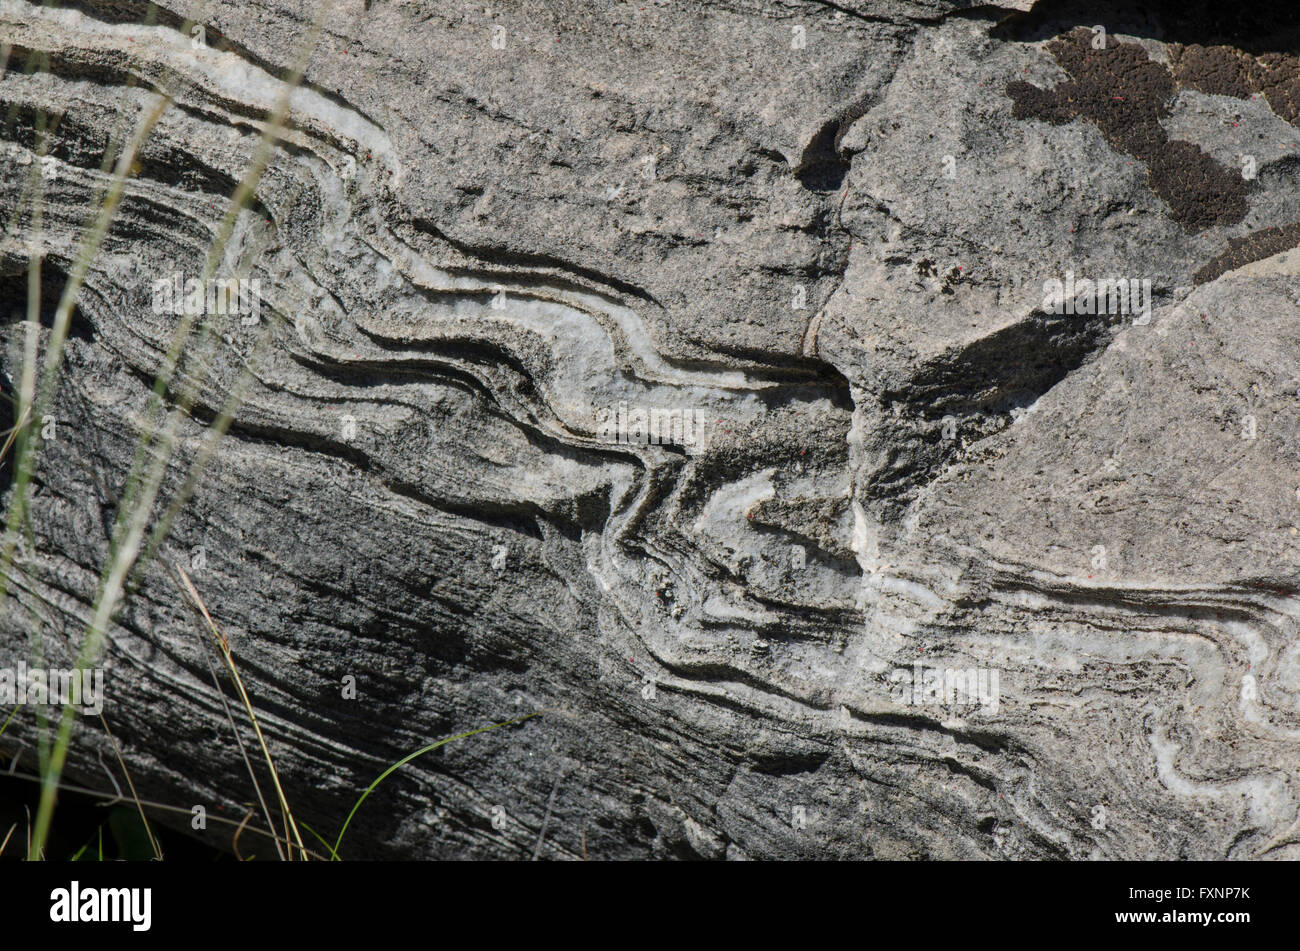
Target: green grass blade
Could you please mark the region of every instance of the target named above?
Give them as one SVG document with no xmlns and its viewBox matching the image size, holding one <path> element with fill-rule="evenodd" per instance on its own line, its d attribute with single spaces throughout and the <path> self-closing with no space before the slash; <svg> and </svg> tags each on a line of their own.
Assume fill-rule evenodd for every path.
<svg viewBox="0 0 1300 951">
<path fill-rule="evenodd" d="M 305 829 L 321 843 L 331 854 L 332 860 L 338 860 L 337 854 L 332 846 L 317 832 L 304 822 L 299 821 L 299 825 Z"/>
<path fill-rule="evenodd" d="M 83 859 L 82 857 L 90 846 L 92 839 L 88 839 L 86 843 L 72 855 L 69 861 L 90 861 L 87 859 Z M 102 854 L 102 823 L 96 830 L 99 842 L 98 854 L 100 863 L 103 861 Z"/>
<path fill-rule="evenodd" d="M 353 806 L 339 833 L 334 845 L 330 850 L 335 861 L 339 860 L 338 849 L 349 825 L 361 805 L 380 783 L 399 768 L 420 756 L 451 742 L 519 723 L 541 714 L 542 710 L 520 717 L 443 739 L 420 749 L 401 759 L 386 769 L 367 789 Z"/>
</svg>

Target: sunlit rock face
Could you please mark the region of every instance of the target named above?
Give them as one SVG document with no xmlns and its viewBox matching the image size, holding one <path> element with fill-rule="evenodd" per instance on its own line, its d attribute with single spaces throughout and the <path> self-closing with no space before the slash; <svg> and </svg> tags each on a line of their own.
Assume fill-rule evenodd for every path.
<svg viewBox="0 0 1300 951">
<path fill-rule="evenodd" d="M 0 3 L 3 365 L 7 395 L 20 386 L 30 286 L 41 285 L 41 343 L 124 142 L 165 94 L 171 101 L 139 151 L 115 218 L 78 294 L 66 358 L 0 620 L 0 666 L 68 664 L 86 629 L 141 435 L 160 425 L 149 396 L 179 324 L 198 326 L 167 399 L 188 401 L 155 516 L 202 471 L 160 552 L 142 569 L 108 632 L 103 710 L 141 797 L 184 808 L 156 819 L 188 829 L 191 807 L 240 820 L 254 794 L 193 616 L 168 567 L 182 567 L 229 642 L 297 819 L 331 833 L 384 767 L 434 740 L 542 710 L 524 723 L 458 740 L 403 767 L 356 814 L 343 855 L 382 858 L 1300 858 L 1300 117 L 1296 29 L 1265 5 L 1246 26 L 1223 29 L 1207 4 L 874 2 L 497 4 L 491 11 L 439 0 L 340 4 L 316 23 L 287 1 Z M 80 716 L 65 779 L 106 790 L 116 755 L 97 716 Z M 201 282 L 235 190 L 265 161 L 215 268 L 219 284 Z M 14 718 L 0 747 L 35 772 L 36 708 Z M 245 743 L 254 743 L 233 690 L 221 678 Z M 258 146 L 278 109 L 285 121 L 268 152 Z M 211 428 L 230 410 L 229 433 L 208 453 Z"/>
</svg>

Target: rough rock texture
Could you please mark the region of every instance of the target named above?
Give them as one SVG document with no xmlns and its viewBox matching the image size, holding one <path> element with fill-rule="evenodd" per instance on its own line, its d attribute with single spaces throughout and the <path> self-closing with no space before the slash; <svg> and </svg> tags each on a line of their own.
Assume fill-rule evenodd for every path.
<svg viewBox="0 0 1300 951">
<path fill-rule="evenodd" d="M 222 272 L 259 281 L 261 320 L 214 316 L 206 361 L 183 364 L 199 392 L 166 488 L 176 492 L 240 374 L 253 375 L 234 421 L 162 555 L 185 566 L 230 640 L 299 820 L 330 831 L 384 766 L 433 739 L 543 708 L 540 718 L 454 743 L 407 766 L 360 810 L 344 850 L 351 857 L 1300 858 L 1300 58 L 1292 4 L 1217 13 L 1213 5 L 899 0 L 681 2 L 348 0 L 331 9 L 269 166 L 238 226 Z M 27 658 L 34 631 L 54 658 L 81 640 L 155 375 L 179 318 L 153 307 L 155 281 L 196 276 L 318 9 L 288 0 L 43 5 L 0 0 L 2 282 L 9 389 L 20 372 L 28 256 L 43 255 L 47 302 L 57 296 L 101 187 L 104 150 L 165 91 L 175 99 L 143 149 L 120 212 L 81 295 L 56 422 L 38 473 L 32 530 L 0 619 L 0 665 Z M 242 816 L 252 791 L 179 592 L 155 560 L 110 630 L 106 715 L 143 797 Z M 1044 283 L 1068 276 L 1150 281 L 1150 314 L 1051 314 Z M 997 704 L 908 703 L 896 676 L 916 666 L 997 673 Z M 95 718 L 77 732 L 67 778 L 103 789 L 113 753 Z M 678 445 L 639 444 L 638 411 L 677 410 L 704 424 Z M 21 716 L 2 740 L 32 768 L 35 717 Z M 35 161 L 47 172 L 40 221 L 21 197 Z M 62 116 L 41 161 L 41 112 Z"/>
</svg>

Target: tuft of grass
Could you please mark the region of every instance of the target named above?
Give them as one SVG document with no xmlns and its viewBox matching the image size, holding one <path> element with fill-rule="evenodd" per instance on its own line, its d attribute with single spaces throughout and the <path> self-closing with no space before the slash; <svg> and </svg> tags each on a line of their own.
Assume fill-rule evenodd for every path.
<svg viewBox="0 0 1300 951">
<path fill-rule="evenodd" d="M 160 101 L 142 123 L 119 160 L 113 183 L 93 229 L 82 245 L 56 311 L 40 389 L 36 395 L 35 409 L 29 413 L 25 404 L 19 418 L 40 419 L 53 398 L 62 365 L 62 355 L 77 294 L 114 217 L 123 194 L 126 178 L 136 153 L 171 101 L 159 96 Z M 65 761 L 73 723 L 73 708 L 65 707 L 59 723 L 56 741 L 43 771 L 49 778 L 43 786 L 34 833 L 28 853 L 29 861 L 39 858 L 47 837 L 60 775 Z M 27 490 L 35 471 L 37 454 L 34 440 L 24 439 L 17 461 L 15 480 L 6 534 L 8 542 L 0 571 L 0 599 L 7 590 L 7 578 L 16 548 L 20 526 L 27 516 Z M 106 618 L 101 620 L 107 599 L 101 598 L 77 663 L 79 670 L 93 665 L 89 662 L 98 656 L 95 628 L 105 626 Z"/>
<path fill-rule="evenodd" d="M 236 835 L 243 831 L 290 846 L 291 842 L 279 838 L 274 831 L 269 831 L 243 821 L 216 814 L 207 814 L 208 823 L 216 823 L 236 830 Z M 111 806 L 124 800 L 116 793 L 61 782 L 60 791 L 83 795 L 99 801 L 102 806 Z M 139 804 L 152 812 L 167 813 L 188 819 L 192 816 L 192 806 L 172 804 L 140 798 Z M 42 776 L 15 772 L 9 777 L 37 784 L 42 782 Z M 325 860 L 327 855 L 308 849 L 308 856 L 315 860 Z M 30 820 L 27 828 L 30 834 Z"/>
<path fill-rule="evenodd" d="M 40 446 L 29 423 L 41 419 L 57 392 L 72 312 L 82 285 L 114 220 L 129 177 L 139 168 L 136 155 L 172 101 L 159 90 L 155 106 L 138 125 L 135 134 L 117 156 L 116 167 L 93 222 L 80 244 L 56 309 L 38 386 L 36 337 L 39 308 L 39 263 L 29 273 L 28 334 L 15 432 L 17 443 L 14 483 L 6 524 L 4 552 L 0 559 L 0 605 L 4 600 L 22 527 L 30 525 L 28 491 L 34 475 Z M 147 528 L 173 451 L 182 419 L 188 416 L 198 383 L 174 405 L 166 426 L 142 435 L 119 507 L 119 515 L 92 609 L 92 616 L 76 660 L 77 669 L 88 669 L 98 661 L 113 617 L 127 593 L 132 572 L 140 570 L 161 543 L 174 516 L 187 501 L 236 408 L 228 402 L 183 487 L 150 538 L 143 560 L 140 556 Z M 202 280 L 209 280 L 216 271 L 239 216 L 259 184 L 289 113 L 292 93 L 299 85 L 333 3 L 324 3 L 318 11 L 296 66 L 286 78 L 284 90 L 260 137 L 251 169 L 237 186 L 203 269 Z M 67 706 L 59 720 L 54 745 L 41 759 L 42 785 L 34 830 L 29 826 L 28 860 L 42 857 L 71 739 L 74 710 Z M 177 327 L 152 391 L 151 411 L 160 409 L 171 387 L 172 377 L 185 354 L 195 320 L 187 315 Z M 36 190 L 34 217 L 39 228 L 41 197 L 36 162 L 28 181 Z M 48 64 L 48 55 L 29 56 L 27 72 Z M 234 391 L 241 396 L 252 368 L 246 367 Z M 42 151 L 50 139 L 41 114 Z M 46 731 L 40 730 L 44 755 Z M 150 3 L 150 18 L 156 14 L 156 5 Z"/>
<path fill-rule="evenodd" d="M 338 850 L 349 825 L 366 798 L 389 776 L 401 767 L 422 755 L 452 742 L 526 721 L 546 711 L 538 711 L 442 739 L 413 752 L 390 766 L 374 780 L 356 801 L 345 820 L 333 846 L 308 825 L 295 820 L 281 785 L 268 746 L 262 733 L 251 702 L 236 668 L 228 640 L 220 631 L 190 578 L 179 565 L 170 565 L 168 569 L 193 609 L 201 615 L 208 628 L 211 640 L 226 664 L 256 735 L 272 778 L 286 824 L 285 843 L 289 842 L 291 832 L 303 861 L 311 857 L 300 836 L 299 826 L 305 829 L 328 850 L 332 861 L 340 860 Z M 256 775 L 245 753 L 245 763 L 251 777 L 269 827 L 274 830 L 274 824 L 262 798 Z M 237 842 L 254 811 L 251 807 L 238 827 L 231 845 L 239 858 Z M 282 860 L 293 860 L 292 848 L 287 853 L 280 849 L 280 840 L 277 834 L 273 839 Z M 243 746 L 236 729 L 235 734 L 242 752 Z"/>
<path fill-rule="evenodd" d="M 206 344 L 216 346 L 210 324 L 187 314 L 179 323 L 157 373 L 146 418 L 166 420 L 141 434 L 118 508 L 119 512 L 76 663 L 78 670 L 96 665 L 106 644 L 109 625 L 143 571 L 165 541 L 172 524 L 191 497 L 252 382 L 256 358 L 271 338 L 270 322 L 217 415 L 181 487 L 148 532 L 178 437 L 210 368 Z M 13 484 L 0 561 L 0 606 L 6 599 L 20 537 L 35 546 L 28 498 L 41 448 L 33 422 L 43 419 L 58 391 L 72 315 L 82 286 L 114 222 L 129 178 L 139 170 L 138 153 L 173 100 L 157 87 L 155 103 L 141 119 L 129 141 L 123 141 L 130 122 L 124 109 L 99 172 L 112 175 L 90 216 L 55 311 L 43 362 L 39 355 L 41 257 L 38 240 L 31 256 L 23 365 L 13 428 L 0 446 L 0 461 L 13 451 Z M 237 690 L 270 773 L 284 823 L 283 837 L 278 833 L 237 729 L 236 735 L 269 828 L 267 832 L 249 825 L 253 809 L 240 821 L 209 817 L 236 826 L 232 846 L 245 829 L 271 838 L 283 859 L 324 857 L 306 848 L 229 645 L 185 572 L 177 566 L 179 588 L 202 618 Z M 233 193 L 202 268 L 202 282 L 214 277 L 240 217 L 264 176 L 289 115 L 292 93 L 298 88 L 334 3 L 329 0 L 320 6 L 296 64 L 286 73 L 281 97 L 265 123 L 251 165 Z M 26 777 L 41 785 L 35 822 L 28 816 L 27 858 L 43 859 L 58 792 L 64 789 L 100 795 L 96 790 L 77 789 L 62 782 L 75 717 L 69 706 L 59 719 L 52 748 L 43 718 L 40 724 L 40 776 Z M 439 740 L 412 753 L 390 766 L 361 794 L 344 821 L 333 845 L 304 825 L 335 860 L 347 829 L 363 803 L 387 777 L 414 759 L 451 742 L 523 722 L 543 710 Z M 106 720 L 104 726 L 127 780 L 144 835 L 139 838 L 141 855 L 147 846 L 158 860 L 163 856 L 145 816 L 145 808 L 188 813 L 189 809 L 141 800 Z M 19 212 L 33 193 L 33 224 L 40 233 L 43 196 L 38 163 L 34 163 L 7 232 L 15 233 Z M 44 156 L 62 117 L 40 114 L 39 155 Z M 48 54 L 29 55 L 26 73 L 48 67 Z M 1 855 L 17 827 L 15 822 L 0 844 Z M 98 831 L 98 858 L 103 861 L 103 826 Z M 1 736 L 18 711 L 17 707 L 0 726 Z M 158 7 L 150 2 L 147 21 L 154 21 Z M 73 857 L 80 860 L 90 846 L 89 841 Z M 197 328 L 201 353 L 191 343 Z M 40 630 L 33 630 L 34 643 L 40 648 Z M 8 46 L 0 50 L 0 60 L 8 60 Z"/>
<path fill-rule="evenodd" d="M 213 639 L 234 681 L 263 753 L 278 797 L 287 830 L 291 830 L 303 858 L 307 859 L 306 849 L 294 819 L 251 702 L 234 663 L 228 640 L 218 629 L 197 591 L 183 569 L 176 565 L 175 569 L 184 585 L 187 594 L 202 615 L 208 626 Z M 293 857 L 291 851 L 287 857 Z"/>
<path fill-rule="evenodd" d="M 153 854 L 157 860 L 163 861 L 163 854 L 158 842 L 149 826 L 148 820 L 135 788 L 129 771 L 116 740 L 108 725 L 107 719 L 101 711 L 99 716 L 106 733 L 110 740 L 119 764 L 122 769 L 133 799 L 136 805 L 141 825 Z"/>
<path fill-rule="evenodd" d="M 184 586 L 174 570 L 170 566 L 166 566 L 182 596 L 189 600 L 194 614 L 200 649 L 212 680 L 214 689 L 219 699 L 253 786 L 257 800 L 269 828 L 274 829 L 275 825 L 273 821 L 258 779 L 225 694 L 222 690 L 215 669 L 212 664 L 204 637 L 197 604 L 189 598 Z M 276 851 L 282 861 L 288 860 L 288 856 L 277 838 L 275 842 Z M 238 856 L 237 843 L 239 833 L 242 829 L 242 825 L 235 835 L 232 844 Z"/>
</svg>

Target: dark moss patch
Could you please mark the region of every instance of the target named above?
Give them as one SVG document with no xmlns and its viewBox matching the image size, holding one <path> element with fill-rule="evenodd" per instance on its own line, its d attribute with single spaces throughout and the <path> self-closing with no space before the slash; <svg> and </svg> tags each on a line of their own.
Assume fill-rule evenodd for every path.
<svg viewBox="0 0 1300 951">
<path fill-rule="evenodd" d="M 1192 44 L 1172 47 L 1169 54 L 1172 74 L 1179 86 L 1214 95 L 1224 95 L 1245 100 L 1261 94 L 1275 114 L 1300 128 L 1300 57 L 1277 53 L 1268 53 L 1258 56 L 1228 46 L 1204 46 Z M 1197 285 L 1210 281 L 1227 272 L 1300 245 L 1300 222 L 1279 228 L 1267 228 L 1229 241 L 1228 248 L 1195 273 L 1194 281 Z"/>
<path fill-rule="evenodd" d="M 1285 251 L 1300 246 L 1300 222 L 1279 228 L 1267 228 L 1229 241 L 1228 249 L 1213 259 L 1195 273 L 1193 280 L 1197 285 L 1211 281 L 1225 273 Z"/>
<path fill-rule="evenodd" d="M 1177 89 L 1174 77 L 1164 65 L 1151 61 L 1141 46 L 1108 39 L 1103 49 L 1092 48 L 1092 31 L 1081 27 L 1051 41 L 1047 47 L 1072 80 L 1047 91 L 1021 81 L 1010 82 L 1005 89 L 1013 101 L 1013 115 L 1019 119 L 1035 118 L 1060 125 L 1081 117 L 1094 123 L 1112 147 L 1141 160 L 1147 166 L 1149 187 L 1170 207 L 1170 216 L 1188 231 L 1197 232 L 1212 226 L 1233 224 L 1245 217 L 1247 185 L 1239 173 L 1220 164 L 1193 143 L 1169 139 L 1159 120 L 1169 114 L 1171 100 Z"/>
<path fill-rule="evenodd" d="M 1173 95 L 1181 88 L 1246 100 L 1262 96 L 1275 114 L 1300 128 L 1300 57 L 1292 52 L 1300 42 L 1300 18 L 1291 2 L 1228 7 L 1191 0 L 1174 4 L 1158 2 L 1137 6 L 1122 2 L 1081 10 L 1078 4 L 1061 1 L 1037 4 L 1032 15 L 1013 17 L 998 28 L 1002 35 L 1028 41 L 1051 23 L 1106 21 L 1115 30 L 1171 41 L 1168 68 L 1150 60 L 1140 46 L 1108 39 L 1104 50 L 1092 50 L 1092 31 L 1082 25 L 1049 41 L 1048 48 L 1072 80 L 1048 91 L 1018 80 L 1007 85 L 1015 116 L 1062 124 L 1082 117 L 1094 122 L 1113 147 L 1144 161 L 1152 190 L 1169 205 L 1172 217 L 1190 231 L 1239 222 L 1245 215 L 1248 184 L 1235 170 L 1224 167 L 1192 143 L 1168 139 L 1158 121 L 1167 115 Z M 1205 283 L 1224 273 L 1300 245 L 1300 224 L 1269 228 L 1230 241 L 1226 250 L 1195 272 L 1194 282 Z"/>
<path fill-rule="evenodd" d="M 1110 32 L 1144 37 L 1171 44 L 1225 45 L 1258 54 L 1271 52 L 1294 53 L 1300 49 L 1300 23 L 1295 0 L 1246 0 L 1230 4 L 1219 0 L 1038 0 L 1031 10 L 1006 17 L 994 31 L 995 37 L 1023 42 L 1040 40 L 1069 31 L 1070 27 L 1104 24 Z"/>
<path fill-rule="evenodd" d="M 1261 94 L 1277 115 L 1294 125 L 1300 126 L 1300 57 L 1271 52 L 1258 57 L 1232 47 L 1220 46 L 1178 45 L 1171 48 L 1169 54 L 1172 73 L 1179 86 L 1211 94 L 1225 95 L 1243 99 Z"/>
</svg>

